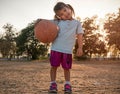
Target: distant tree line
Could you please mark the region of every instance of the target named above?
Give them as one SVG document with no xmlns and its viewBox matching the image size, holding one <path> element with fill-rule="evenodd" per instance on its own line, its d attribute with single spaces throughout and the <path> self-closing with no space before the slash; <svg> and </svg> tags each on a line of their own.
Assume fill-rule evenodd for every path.
<svg viewBox="0 0 120 94">
<path fill-rule="evenodd" d="M 24 57 L 28 59 L 33 59 L 31 60 L 39 59 L 40 56 L 45 57 L 43 56 L 47 55 L 49 44 L 44 44 L 40 42 L 35 38 L 34 33 L 34 23 L 30 23 L 27 27 L 21 30 L 21 32 L 17 33 L 15 33 L 14 29 L 13 31 L 13 26 L 11 24 L 7 24 L 2 27 L 6 30 L 4 31 L 6 31 L 4 35 L 2 37 L 1 35 L 0 42 L 0 53 L 2 54 L 3 58 L 9 58 L 7 59 L 11 60 L 11 58 L 15 58 L 15 57 L 19 59 L 19 57 Z"/>
<path fill-rule="evenodd" d="M 100 25 L 96 24 L 97 15 L 90 18 L 85 18 L 82 22 L 82 26 L 85 33 L 84 32 L 83 38 L 84 45 L 83 43 L 83 52 L 84 52 L 83 56 L 79 57 L 77 57 L 75 56 L 76 50 L 78 46 L 76 42 L 76 44 L 73 51 L 74 57 L 74 58 L 78 59 L 90 58 L 94 55 L 95 56 L 107 56 L 107 53 L 111 50 L 113 56 L 117 56 L 120 55 L 120 17 L 120 8 L 118 12 L 119 13 L 108 14 L 105 19 L 103 26 L 103 31 L 105 31 L 107 35 L 106 34 L 105 40 L 101 40 L 100 37 L 102 38 L 103 36 L 103 34 L 99 33 L 100 27 Z M 13 26 L 13 25 L 7 23 L 7 24 L 3 26 L 3 28 L 5 31 L 5 33 L 4 34 L 0 36 L 0 53 L 2 56 L 2 58 L 6 58 L 10 60 L 12 59 L 10 58 L 17 58 L 24 57 L 24 55 L 27 59 L 31 59 L 33 60 L 38 59 L 41 57 L 46 57 L 48 54 L 48 52 L 50 44 L 44 44 L 40 42 L 35 38 L 34 33 L 34 27 L 35 21 L 31 22 L 33 23 L 28 24 L 28 26 L 20 31 L 21 32 L 16 33 L 16 31 Z M 80 20 L 79 17 L 76 19 Z M 97 31 L 99 32 L 96 32 Z"/>
</svg>

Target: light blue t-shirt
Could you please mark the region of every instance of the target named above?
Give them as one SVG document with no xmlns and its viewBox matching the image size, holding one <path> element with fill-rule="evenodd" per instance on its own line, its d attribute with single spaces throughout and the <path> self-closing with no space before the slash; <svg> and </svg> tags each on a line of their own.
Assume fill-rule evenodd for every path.
<svg viewBox="0 0 120 94">
<path fill-rule="evenodd" d="M 53 42 L 51 46 L 51 50 L 52 50 L 65 53 L 72 54 L 73 46 L 74 48 L 76 38 L 76 34 L 84 33 L 80 22 L 76 20 L 61 20 L 56 24 L 59 26 L 59 30 L 60 29 L 57 37 Z"/>
</svg>

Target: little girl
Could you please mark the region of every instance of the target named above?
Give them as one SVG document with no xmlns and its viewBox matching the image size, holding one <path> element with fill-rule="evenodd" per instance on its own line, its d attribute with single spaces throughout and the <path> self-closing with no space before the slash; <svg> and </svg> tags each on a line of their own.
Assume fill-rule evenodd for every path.
<svg viewBox="0 0 120 94">
<path fill-rule="evenodd" d="M 78 45 L 77 53 L 76 54 L 77 56 L 81 56 L 83 52 L 82 51 L 82 36 L 84 32 L 83 31 L 81 25 L 81 23 L 73 18 L 74 12 L 73 7 L 72 9 L 71 5 L 63 3 L 64 2 L 58 2 L 54 7 L 55 17 L 55 21 L 54 19 L 55 24 L 57 22 L 58 27 L 59 25 L 59 32 L 58 36 L 54 41 L 52 44 L 51 48 L 50 59 L 51 68 L 50 73 L 51 80 L 50 87 L 49 91 L 52 92 L 57 92 L 56 74 L 57 68 L 61 65 L 64 71 L 65 82 L 64 87 L 65 92 L 71 93 L 70 92 L 72 91 L 71 87 L 70 78 L 70 70 L 72 66 L 72 50 L 74 46 L 76 38 L 76 34 L 77 35 Z"/>
</svg>

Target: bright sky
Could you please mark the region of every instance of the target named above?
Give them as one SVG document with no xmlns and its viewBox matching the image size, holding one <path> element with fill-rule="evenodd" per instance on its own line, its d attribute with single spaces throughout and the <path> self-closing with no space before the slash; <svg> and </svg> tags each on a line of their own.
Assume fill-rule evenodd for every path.
<svg viewBox="0 0 120 94">
<path fill-rule="evenodd" d="M 27 26 L 27 24 L 33 22 L 31 21 L 38 19 L 36 18 L 53 19 L 54 14 L 53 9 L 54 5 L 59 1 L 64 1 L 62 2 L 68 3 L 72 5 L 75 11 L 76 17 L 78 16 L 82 19 L 84 19 L 86 17 L 90 17 L 94 15 L 98 15 L 100 18 L 104 18 L 105 14 L 110 13 L 112 13 L 118 11 L 118 8 L 120 8 L 120 0 L 0 0 L 0 33 L 2 33 L 4 32 L 2 28 L 2 26 L 6 24 L 6 23 L 10 23 L 11 24 L 19 31 Z"/>
</svg>

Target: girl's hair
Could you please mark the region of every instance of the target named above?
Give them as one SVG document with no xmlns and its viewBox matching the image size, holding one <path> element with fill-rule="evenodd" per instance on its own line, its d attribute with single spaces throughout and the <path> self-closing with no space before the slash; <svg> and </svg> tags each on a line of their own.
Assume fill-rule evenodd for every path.
<svg viewBox="0 0 120 94">
<path fill-rule="evenodd" d="M 54 12 L 57 13 L 57 12 L 65 7 L 70 8 L 72 12 L 72 15 L 75 15 L 74 10 L 70 4 L 66 4 L 62 2 L 58 2 L 54 7 Z M 60 18 L 56 15 L 53 17 L 58 20 L 60 20 Z"/>
</svg>

